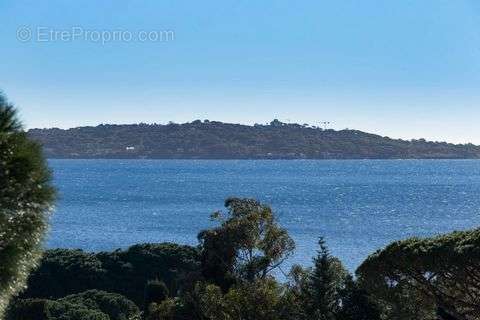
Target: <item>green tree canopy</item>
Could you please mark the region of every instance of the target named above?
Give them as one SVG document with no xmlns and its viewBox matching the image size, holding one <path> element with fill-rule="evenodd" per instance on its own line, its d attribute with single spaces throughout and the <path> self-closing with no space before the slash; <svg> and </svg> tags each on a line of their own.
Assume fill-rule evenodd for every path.
<svg viewBox="0 0 480 320">
<path fill-rule="evenodd" d="M 379 251 L 368 257 L 358 269 L 357 274 L 363 286 L 376 296 L 379 300 L 383 300 L 391 309 L 395 309 L 398 296 L 393 294 L 395 291 L 409 289 L 411 297 L 419 296 L 424 303 L 430 301 L 445 318 L 468 320 L 479 319 L 480 315 L 480 229 L 470 231 L 456 232 L 427 239 L 413 238 L 392 243 L 384 249 Z"/>
<path fill-rule="evenodd" d="M 293 252 L 295 247 L 294 242 L 290 237 L 285 229 L 281 228 L 276 222 L 271 208 L 252 199 L 228 198 L 225 203 L 228 212 L 225 216 L 220 212 L 213 213 L 212 218 L 220 223 L 219 227 L 203 231 L 198 236 L 202 250 L 202 264 L 205 277 L 214 281 L 224 289 L 236 280 L 252 282 L 257 279 L 264 279 L 275 269 L 281 265 Z"/>
<path fill-rule="evenodd" d="M 344 288 L 340 291 L 341 301 L 341 308 L 336 316 L 336 320 L 381 320 L 381 309 L 368 293 L 363 289 L 359 287 L 358 283 L 356 283 L 350 274 L 345 280 Z"/>
<path fill-rule="evenodd" d="M 37 263 L 40 256 L 40 248 L 47 225 L 47 213 L 51 208 L 54 198 L 54 190 L 50 183 L 50 173 L 43 158 L 40 146 L 29 140 L 23 130 L 13 107 L 0 92 L 0 319 L 11 297 L 16 294 L 24 287 L 26 279 L 30 271 Z"/>
<path fill-rule="evenodd" d="M 340 308 L 340 292 L 343 288 L 348 273 L 337 258 L 331 256 L 323 238 L 319 239 L 319 249 L 317 255 L 314 259 L 314 266 L 312 270 L 309 270 L 302 292 L 302 301 L 307 319 L 326 320 L 334 320 Z"/>
<path fill-rule="evenodd" d="M 151 280 L 149 281 L 148 281 L 145 287 L 145 295 L 144 302 L 145 306 L 144 309 L 148 311 L 148 307 L 151 303 L 155 303 L 159 304 L 161 303 L 168 298 L 169 294 L 168 288 L 167 287 L 164 282 L 157 280 Z"/>
<path fill-rule="evenodd" d="M 28 299 L 15 301 L 9 309 L 7 316 L 7 320 L 136 320 L 140 319 L 140 312 L 137 306 L 133 302 L 118 294 L 95 290 L 91 290 L 78 294 L 70 295 L 58 300 L 36 299 Z"/>
<path fill-rule="evenodd" d="M 88 253 L 81 250 L 65 249 L 59 249 L 47 250 L 41 260 L 40 266 L 31 275 L 28 282 L 28 289 L 22 294 L 22 298 L 40 298 L 57 299 L 67 295 L 78 293 L 91 289 L 97 289 L 121 294 L 133 301 L 139 306 L 144 307 L 145 286 L 149 280 L 158 279 L 166 284 L 170 293 L 174 294 L 187 282 L 184 275 L 200 273 L 198 250 L 194 247 L 169 243 L 151 243 L 149 244 L 138 244 L 123 250 L 116 250 L 111 252 Z"/>
<path fill-rule="evenodd" d="M 283 308 L 282 303 L 282 295 L 283 289 L 277 282 L 272 279 L 258 279 L 253 282 L 247 282 L 233 286 L 224 296 L 221 289 L 214 285 L 207 285 L 201 296 L 200 303 L 201 313 L 205 319 L 232 320 L 253 320 L 257 319 L 268 320 L 276 320 L 285 319 L 280 312 Z"/>
</svg>

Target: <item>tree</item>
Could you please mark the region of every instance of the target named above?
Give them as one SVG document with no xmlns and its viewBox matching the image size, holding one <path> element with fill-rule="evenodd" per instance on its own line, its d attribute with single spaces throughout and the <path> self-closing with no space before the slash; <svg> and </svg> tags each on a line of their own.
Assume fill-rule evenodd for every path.
<svg viewBox="0 0 480 320">
<path fill-rule="evenodd" d="M 345 280 L 345 287 L 340 291 L 341 303 L 341 308 L 337 315 L 337 320 L 381 320 L 381 309 L 373 300 L 364 289 L 360 288 L 351 275 L 348 275 Z"/>
<path fill-rule="evenodd" d="M 7 320 L 140 320 L 140 312 L 137 306 L 131 301 L 120 295 L 96 290 L 91 290 L 82 293 L 68 296 L 58 300 L 38 299 L 31 299 L 17 300 L 12 303 L 7 314 Z"/>
<path fill-rule="evenodd" d="M 24 287 L 28 274 L 36 265 L 40 257 L 40 250 L 47 224 L 47 214 L 51 208 L 54 198 L 54 190 L 50 183 L 50 173 L 43 158 L 40 146 L 27 138 L 17 117 L 14 107 L 0 93 L 0 319 L 11 297 L 15 295 Z"/>
<path fill-rule="evenodd" d="M 232 286 L 227 293 L 223 294 L 221 288 L 212 284 L 204 285 L 198 296 L 198 304 L 200 311 L 201 319 L 216 320 L 255 320 L 259 319 L 266 320 L 271 320 L 292 319 L 282 317 L 282 310 L 284 309 L 282 296 L 283 298 L 284 288 L 271 278 L 265 279 L 258 279 L 253 282 L 245 282 Z"/>
<path fill-rule="evenodd" d="M 194 304 L 198 306 L 198 310 L 201 317 L 206 319 L 213 320 L 232 320 L 231 312 L 220 287 L 212 284 L 207 285 L 199 283 L 197 285 L 197 297 L 198 303 Z"/>
<path fill-rule="evenodd" d="M 425 239 L 413 238 L 393 243 L 368 257 L 357 270 L 357 274 L 363 286 L 380 301 L 384 303 L 391 309 L 396 308 L 398 303 L 398 292 L 408 292 L 408 297 L 415 298 L 414 303 L 422 302 L 428 304 L 423 309 L 432 311 L 431 317 L 435 317 L 435 309 L 445 319 L 471 320 L 480 318 L 480 228 L 470 231 L 454 232 L 449 234 Z"/>
<path fill-rule="evenodd" d="M 294 320 L 303 320 L 307 318 L 305 298 L 311 271 L 311 268 L 304 268 L 299 265 L 293 265 L 288 275 L 287 280 L 288 280 L 285 284 L 285 291 L 282 298 L 282 304 L 283 308 L 281 310 L 282 315 L 285 319 Z"/>
<path fill-rule="evenodd" d="M 220 286 L 224 291 L 237 281 L 243 281 L 252 282 L 258 279 L 265 279 L 273 270 L 277 268 L 292 254 L 295 247 L 294 242 L 290 237 L 285 229 L 281 228 L 276 222 L 271 208 L 252 199 L 228 198 L 224 204 L 229 213 L 225 216 L 220 212 L 213 213 L 212 218 L 220 223 L 219 227 L 203 231 L 198 236 L 202 252 L 202 268 L 204 276 Z"/>
<path fill-rule="evenodd" d="M 360 288 L 353 278 L 343 267 L 340 261 L 336 258 L 330 255 L 329 251 L 322 237 L 319 242 L 320 249 L 317 256 L 314 260 L 314 268 L 305 269 L 298 265 L 293 266 L 289 274 L 289 281 L 287 284 L 287 289 L 283 297 L 284 300 L 283 305 L 289 306 L 287 310 L 289 313 L 286 319 L 324 319 L 347 320 L 380 320 L 381 312 L 380 308 L 367 293 L 366 291 Z"/>
<path fill-rule="evenodd" d="M 82 250 L 62 249 L 53 249 L 45 251 L 38 268 L 32 272 L 28 280 L 28 288 L 20 295 L 24 298 L 40 298 L 57 299 L 65 296 L 82 292 L 91 289 L 104 289 L 106 281 L 107 271 L 94 253 L 87 253 Z"/>
<path fill-rule="evenodd" d="M 104 314 L 108 315 L 110 320 L 123 320 L 138 319 L 140 314 L 139 308 L 130 300 L 119 294 L 96 290 L 91 290 L 68 296 L 56 301 L 65 304 L 70 304 L 84 307 L 89 310 L 97 310 Z M 57 316 L 62 317 L 61 313 Z"/>
<path fill-rule="evenodd" d="M 304 290 L 303 299 L 305 313 L 308 319 L 328 320 L 335 319 L 335 315 L 339 311 L 340 301 L 340 291 L 343 287 L 345 278 L 347 273 L 339 260 L 331 256 L 323 238 L 320 238 L 318 255 L 314 259 L 314 267 L 310 272 L 306 281 Z"/>
<path fill-rule="evenodd" d="M 231 288 L 225 296 L 225 300 L 230 318 L 236 320 L 255 320 L 259 319 L 266 320 L 281 320 L 279 309 L 281 308 L 282 296 L 283 292 L 282 287 L 273 279 L 269 278 L 267 279 L 258 279 L 252 282 L 248 282 L 237 285 Z"/>
<path fill-rule="evenodd" d="M 190 273 L 200 272 L 199 253 L 197 249 L 191 246 L 168 243 L 149 243 L 144 244 L 138 244 L 130 247 L 126 250 L 117 250 L 113 252 L 105 252 L 97 254 L 108 274 L 106 290 L 124 295 L 139 305 L 143 305 L 145 285 L 149 279 L 158 279 L 165 283 L 171 295 L 175 295 L 185 284 L 183 280 L 186 275 Z"/>
<path fill-rule="evenodd" d="M 145 319 L 150 320 L 174 320 L 176 315 L 177 303 L 177 299 L 166 299 L 159 303 L 152 303 L 149 305 Z M 185 319 L 184 317 L 179 319 Z"/>
<path fill-rule="evenodd" d="M 148 308 L 151 303 L 155 303 L 159 304 L 168 298 L 169 294 L 169 291 L 167 287 L 164 282 L 157 280 L 149 280 L 146 285 L 145 288 L 145 297 L 144 302 L 145 306 L 145 310 L 148 310 Z"/>
<path fill-rule="evenodd" d="M 64 296 L 81 292 L 91 289 L 97 289 L 121 294 L 134 302 L 139 306 L 144 307 L 145 286 L 150 279 L 158 279 L 166 284 L 171 295 L 174 295 L 186 285 L 189 285 L 188 275 L 195 275 L 200 273 L 199 253 L 196 247 L 167 243 L 151 243 L 149 244 L 138 244 L 123 250 L 118 249 L 111 252 L 88 253 L 81 250 L 65 249 L 52 249 L 45 252 L 39 266 L 30 276 L 27 290 L 21 294 L 23 298 L 40 298 L 57 299 Z"/>
<path fill-rule="evenodd" d="M 55 301 L 43 299 L 26 299 L 24 300 L 20 300 L 14 301 L 7 311 L 6 319 L 9 320 L 110 320 L 109 316 L 97 310 L 87 309 L 85 306 L 68 303 L 63 303 Z"/>
</svg>

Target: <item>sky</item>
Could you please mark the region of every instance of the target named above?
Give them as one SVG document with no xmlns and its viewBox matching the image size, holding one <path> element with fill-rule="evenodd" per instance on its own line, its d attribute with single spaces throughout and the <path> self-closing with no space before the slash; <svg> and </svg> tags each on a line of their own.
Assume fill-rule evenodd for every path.
<svg viewBox="0 0 480 320">
<path fill-rule="evenodd" d="M 480 2 L 476 0 L 364 0 L 242 1 L 238 0 L 200 1 L 166 0 L 161 1 L 93 0 L 76 1 L 64 0 L 41 1 L 1 0 L 0 5 L 0 88 L 19 109 L 21 117 L 28 128 L 60 127 L 64 128 L 105 123 L 145 123 L 189 122 L 197 118 L 245 124 L 266 123 L 277 117 L 281 121 L 313 124 L 328 121 L 333 129 L 351 128 L 402 139 L 425 138 L 429 140 L 480 144 Z"/>
</svg>

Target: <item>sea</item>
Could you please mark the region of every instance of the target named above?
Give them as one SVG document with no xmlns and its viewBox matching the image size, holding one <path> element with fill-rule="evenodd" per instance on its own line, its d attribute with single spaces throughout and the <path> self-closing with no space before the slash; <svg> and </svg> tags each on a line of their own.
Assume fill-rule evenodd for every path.
<svg viewBox="0 0 480 320">
<path fill-rule="evenodd" d="M 89 251 L 101 251 L 125 248 L 136 243 L 153 242 L 172 242 L 197 246 L 197 234 L 202 230 L 217 225 L 210 218 L 211 213 L 224 209 L 224 200 L 229 197 L 241 197 L 254 198 L 272 207 L 280 224 L 287 229 L 296 244 L 296 250 L 283 267 L 285 273 L 292 264 L 310 266 L 316 253 L 318 237 L 324 237 L 332 254 L 340 259 L 352 273 L 368 255 L 394 241 L 412 237 L 426 237 L 457 230 L 476 228 L 480 225 L 480 160 L 474 160 L 200 160 L 49 160 L 58 192 L 58 198 L 46 244 L 47 248 L 79 248 Z"/>
</svg>

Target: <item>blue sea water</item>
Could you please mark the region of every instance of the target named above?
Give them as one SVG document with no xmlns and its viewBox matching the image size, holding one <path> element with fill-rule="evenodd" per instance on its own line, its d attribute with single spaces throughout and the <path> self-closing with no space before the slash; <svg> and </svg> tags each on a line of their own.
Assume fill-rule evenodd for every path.
<svg viewBox="0 0 480 320">
<path fill-rule="evenodd" d="M 222 209 L 224 199 L 231 196 L 256 198 L 272 206 L 281 224 L 289 230 L 297 245 L 296 254 L 287 262 L 309 265 L 316 251 L 318 237 L 324 236 L 332 252 L 352 271 L 371 253 L 394 240 L 415 236 L 426 236 L 480 226 L 480 160 L 403 160 L 307 161 L 303 160 L 273 161 L 228 160 L 224 161 L 200 160 L 50 160 L 59 197 L 47 244 L 49 248 L 80 248 L 90 251 L 109 250 L 143 242 L 174 242 L 186 244 L 197 244 L 196 235 L 202 229 L 212 226 L 209 216 L 214 211 Z"/>
</svg>

